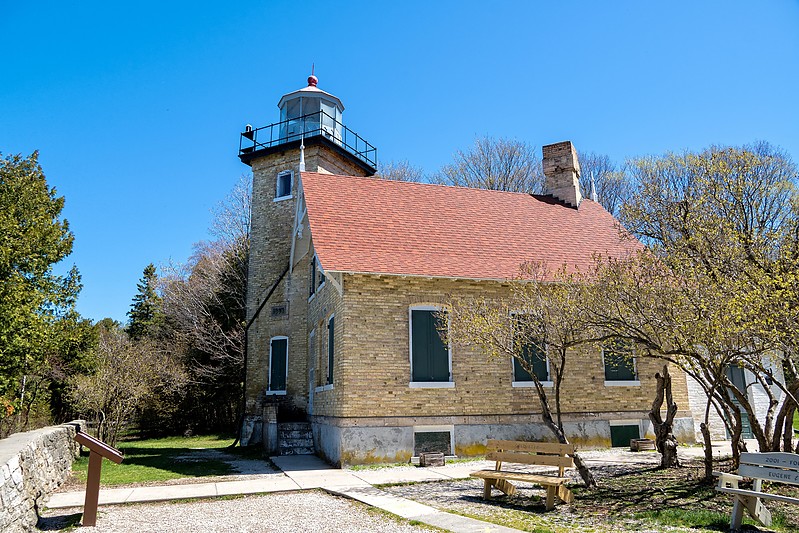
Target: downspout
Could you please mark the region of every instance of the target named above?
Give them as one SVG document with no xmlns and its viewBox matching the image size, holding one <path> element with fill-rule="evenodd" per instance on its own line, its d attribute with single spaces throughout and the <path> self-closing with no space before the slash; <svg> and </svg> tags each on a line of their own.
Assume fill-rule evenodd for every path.
<svg viewBox="0 0 799 533">
<path fill-rule="evenodd" d="M 253 323 L 258 317 L 268 301 L 277 288 L 280 282 L 284 279 L 285 275 L 289 272 L 290 266 L 287 266 L 274 284 L 270 288 L 265 298 L 260 304 L 252 317 L 245 326 L 244 333 L 244 360 L 243 368 L 244 372 L 243 387 L 243 391 L 240 408 L 241 412 L 236 432 L 236 438 L 229 448 L 234 448 L 240 441 L 242 427 L 246 409 L 247 366 L 248 360 L 248 332 Z"/>
</svg>

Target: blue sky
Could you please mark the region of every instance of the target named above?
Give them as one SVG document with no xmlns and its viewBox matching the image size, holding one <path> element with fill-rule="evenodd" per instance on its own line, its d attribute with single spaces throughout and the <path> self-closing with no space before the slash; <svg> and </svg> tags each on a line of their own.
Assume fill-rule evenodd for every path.
<svg viewBox="0 0 799 533">
<path fill-rule="evenodd" d="M 67 198 L 64 214 L 76 236 L 75 247 L 64 268 L 77 264 L 85 283 L 77 308 L 87 318 L 124 320 L 138 279 L 147 263 L 185 262 L 195 242 L 206 239 L 213 208 L 249 169 L 237 159 L 239 133 L 247 122 L 259 127 L 278 120 L 277 103 L 281 95 L 302 87 L 314 62 L 320 88 L 339 96 L 345 104 L 344 123 L 377 146 L 381 161 L 406 159 L 431 173 L 450 160 L 452 153 L 484 135 L 518 138 L 537 146 L 568 139 L 581 151 L 603 152 L 618 161 L 637 156 L 766 139 L 799 159 L 799 1 L 650 2 L 429 2 L 180 2 L 0 2 L 0 152 L 27 154 L 37 149 L 49 183 Z"/>
</svg>

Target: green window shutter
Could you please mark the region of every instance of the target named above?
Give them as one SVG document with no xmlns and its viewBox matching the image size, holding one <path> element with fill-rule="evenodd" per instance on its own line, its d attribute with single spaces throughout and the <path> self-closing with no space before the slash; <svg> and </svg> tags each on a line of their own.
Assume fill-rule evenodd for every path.
<svg viewBox="0 0 799 533">
<path fill-rule="evenodd" d="M 328 370 L 327 383 L 332 385 L 333 381 L 334 372 L 333 374 L 334 366 L 334 317 L 331 317 L 328 322 Z"/>
<path fill-rule="evenodd" d="M 269 391 L 286 391 L 287 348 L 287 339 L 272 339 L 271 344 L 270 368 Z"/>
<path fill-rule="evenodd" d="M 447 347 L 442 340 L 437 328 L 437 311 L 425 310 L 411 310 L 412 358 L 412 382 L 450 382 L 449 361 L 449 355 Z M 442 319 L 446 321 L 446 315 L 442 311 Z"/>
<path fill-rule="evenodd" d="M 536 377 L 541 381 L 548 381 L 549 378 L 547 366 L 546 355 L 540 343 L 536 342 L 524 346 L 522 352 L 522 356 L 527 363 L 528 368 L 531 368 Z M 524 368 L 518 358 L 513 357 L 514 371 L 514 381 L 533 381 L 531 374 Z"/>
<path fill-rule="evenodd" d="M 603 351 L 605 378 L 606 381 L 634 381 L 637 379 L 635 374 L 634 359 L 632 349 L 629 345 L 622 342 L 617 342 L 604 346 Z"/>
</svg>

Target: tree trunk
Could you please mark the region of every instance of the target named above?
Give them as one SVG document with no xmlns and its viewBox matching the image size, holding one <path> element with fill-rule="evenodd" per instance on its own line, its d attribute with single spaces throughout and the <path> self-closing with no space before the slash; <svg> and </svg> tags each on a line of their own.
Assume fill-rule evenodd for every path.
<svg viewBox="0 0 799 533">
<path fill-rule="evenodd" d="M 565 435 L 561 427 L 555 423 L 544 392 L 542 386 L 537 381 L 537 387 L 539 395 L 539 399 L 542 407 L 542 417 L 544 422 L 554 434 L 560 444 L 569 444 L 568 440 Z M 586 487 L 591 488 L 598 486 L 592 473 L 576 451 L 572 456 L 576 467 Z"/>
<path fill-rule="evenodd" d="M 782 450 L 790 453 L 793 449 L 793 415 L 796 409 L 796 405 L 790 396 L 795 397 L 799 390 L 799 383 L 795 382 L 790 384 L 787 388 L 789 394 L 785 397 L 777 415 L 774 430 L 773 444 L 772 451 L 778 451 Z M 782 442 L 782 448 L 780 448 L 780 442 Z"/>
<path fill-rule="evenodd" d="M 704 476 L 705 480 L 711 480 L 713 477 L 712 473 L 713 471 L 713 456 L 711 436 L 708 426 L 706 422 L 702 422 L 700 425 L 700 429 L 704 440 L 704 469 L 705 471 Z"/>
<path fill-rule="evenodd" d="M 661 453 L 661 468 L 679 467 L 680 465 L 677 453 L 677 440 L 673 433 L 673 422 L 679 407 L 673 402 L 671 377 L 668 370 L 668 364 L 664 364 L 663 374 L 656 373 L 657 392 L 649 416 L 653 424 L 656 437 L 657 452 Z M 667 406 L 666 418 L 664 421 L 661 415 L 661 408 L 664 401 L 664 394 Z"/>
<path fill-rule="evenodd" d="M 737 469 L 740 463 L 740 454 L 742 450 L 745 450 L 745 444 L 742 437 L 742 423 L 740 410 L 733 409 L 732 429 L 732 433 L 730 437 L 731 443 L 731 448 L 733 464 L 733 468 Z"/>
<path fill-rule="evenodd" d="M 783 450 L 790 453 L 793 449 L 793 415 L 795 411 L 795 407 L 792 403 L 788 408 L 785 414 L 784 419 L 781 423 L 783 427 L 782 442 L 783 440 Z"/>
</svg>

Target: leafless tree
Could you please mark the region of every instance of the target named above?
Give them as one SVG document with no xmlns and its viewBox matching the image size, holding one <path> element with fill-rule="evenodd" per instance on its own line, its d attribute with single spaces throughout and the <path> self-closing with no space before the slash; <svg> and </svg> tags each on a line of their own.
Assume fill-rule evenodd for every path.
<svg viewBox="0 0 799 533">
<path fill-rule="evenodd" d="M 137 410 L 159 390 L 173 390 L 182 387 L 185 377 L 182 367 L 172 355 L 160 349 L 150 339 L 143 339 L 133 342 L 121 327 L 110 327 L 100 326 L 99 341 L 95 354 L 96 367 L 92 373 L 74 376 L 70 381 L 70 398 L 75 407 L 97 423 L 98 438 L 114 445 L 123 426 L 132 420 Z"/>
<path fill-rule="evenodd" d="M 579 158 L 581 170 L 580 183 L 583 197 L 590 199 L 592 175 L 599 203 L 610 213 L 617 216 L 621 207 L 628 199 L 632 191 L 631 177 L 625 170 L 626 166 L 621 168 L 606 155 L 589 152 L 580 154 Z"/>
<path fill-rule="evenodd" d="M 454 154 L 452 163 L 445 165 L 433 178 L 434 182 L 444 184 L 475 188 L 515 192 L 538 193 L 543 192 L 544 174 L 536 148 L 526 142 L 504 138 L 482 137 L 475 140 L 474 144 L 467 151 L 459 150 Z"/>
<path fill-rule="evenodd" d="M 568 364 L 573 363 L 574 355 L 594 342 L 593 331 L 585 326 L 582 301 L 588 293 L 585 281 L 579 274 L 568 274 L 564 268 L 552 274 L 544 265 L 531 263 L 523 266 L 521 278 L 511 283 L 509 294 L 503 298 L 453 298 L 448 302 L 449 316 L 449 330 L 443 332 L 454 343 L 480 350 L 490 359 L 503 359 L 514 358 L 532 379 L 542 421 L 560 444 L 569 443 L 564 428 L 561 405 L 561 386 L 566 375 L 565 370 Z M 545 351 L 550 370 L 549 379 L 554 383 L 554 394 L 548 392 L 535 373 L 529 356 L 525 350 L 532 346 L 538 346 Z M 572 458 L 587 488 L 597 485 L 591 471 L 578 453 L 573 453 Z M 549 282 L 553 275 L 557 282 Z"/>
<path fill-rule="evenodd" d="M 246 293 L 249 252 L 251 195 L 250 180 L 246 176 L 241 179 L 227 198 L 217 207 L 211 233 L 216 239 L 195 244 L 194 253 L 187 263 L 170 265 L 162 269 L 161 290 L 163 298 L 163 310 L 170 334 L 168 343 L 181 353 L 189 375 L 193 392 L 208 399 L 215 398 L 213 409 L 204 409 L 204 417 L 211 419 L 205 421 L 220 428 L 225 418 L 228 425 L 234 421 L 236 408 L 241 392 L 244 357 L 244 333 L 246 314 Z"/>
<path fill-rule="evenodd" d="M 381 164 L 375 177 L 388 180 L 415 182 L 422 182 L 427 181 L 424 170 L 420 167 L 412 165 L 408 160 L 401 160 L 397 161 L 392 161 Z"/>
</svg>

